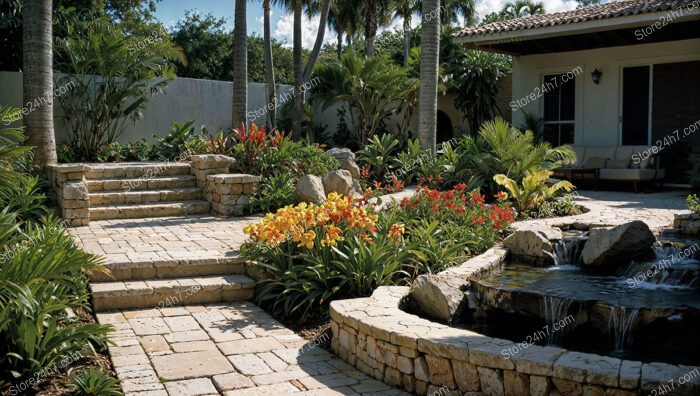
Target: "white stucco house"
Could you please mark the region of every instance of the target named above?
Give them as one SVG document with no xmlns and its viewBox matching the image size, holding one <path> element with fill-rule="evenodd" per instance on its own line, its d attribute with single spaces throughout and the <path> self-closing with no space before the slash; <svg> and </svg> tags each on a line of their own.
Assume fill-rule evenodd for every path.
<svg viewBox="0 0 700 396">
<path fill-rule="evenodd" d="M 570 11 L 519 18 L 461 30 L 455 36 L 455 41 L 469 48 L 513 55 L 512 99 L 513 123 L 521 125 L 525 111 L 544 120 L 544 138 L 554 144 L 572 144 L 578 146 L 633 146 L 656 145 L 670 153 L 673 146 L 691 146 L 692 177 L 700 176 L 700 0 L 621 0 Z"/>
</svg>

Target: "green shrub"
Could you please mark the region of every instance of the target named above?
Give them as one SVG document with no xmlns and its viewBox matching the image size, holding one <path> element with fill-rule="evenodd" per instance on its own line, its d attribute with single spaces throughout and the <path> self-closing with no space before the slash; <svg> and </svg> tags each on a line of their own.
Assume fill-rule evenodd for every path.
<svg viewBox="0 0 700 396">
<path fill-rule="evenodd" d="M 194 120 L 191 120 L 183 124 L 175 122 L 170 123 L 170 129 L 167 135 L 163 137 L 154 135 L 156 142 L 152 147 L 150 156 L 155 159 L 164 160 L 171 160 L 178 157 L 188 150 L 187 143 L 198 137 L 193 126 Z"/>
<path fill-rule="evenodd" d="M 690 194 L 692 195 L 688 195 L 686 201 L 688 209 L 695 214 L 700 214 L 700 198 L 695 194 Z"/>
<path fill-rule="evenodd" d="M 118 396 L 122 395 L 117 380 L 111 377 L 99 368 L 91 367 L 69 376 L 70 382 L 69 386 L 74 389 L 72 394 L 78 396 Z"/>
<path fill-rule="evenodd" d="M 273 211 L 278 208 L 286 206 L 294 203 L 296 190 L 293 177 L 290 173 L 284 172 L 280 172 L 279 174 L 268 177 L 262 180 L 258 187 L 256 195 L 251 198 L 251 213 L 263 213 Z"/>
<path fill-rule="evenodd" d="M 548 180 L 553 172 L 546 170 L 541 170 L 533 173 L 526 171 L 525 175 L 520 184 L 504 175 L 500 174 L 494 176 L 494 181 L 508 190 L 515 204 L 515 208 L 522 213 L 527 213 L 533 210 L 536 210 L 539 205 L 553 198 L 560 190 L 564 190 L 568 192 L 576 188 L 568 181 L 562 180 L 548 186 Z"/>
</svg>

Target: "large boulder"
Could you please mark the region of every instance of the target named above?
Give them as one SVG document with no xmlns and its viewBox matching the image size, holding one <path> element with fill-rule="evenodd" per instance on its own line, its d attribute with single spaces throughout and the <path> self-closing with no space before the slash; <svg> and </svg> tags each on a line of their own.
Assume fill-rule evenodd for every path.
<svg viewBox="0 0 700 396">
<path fill-rule="evenodd" d="M 604 266 L 612 269 L 622 265 L 627 265 L 632 260 L 654 257 L 650 246 L 657 240 L 645 222 L 639 220 L 613 227 L 602 227 L 590 229 L 589 237 L 582 251 L 582 261 L 585 266 L 602 268 Z"/>
<path fill-rule="evenodd" d="M 349 194 L 353 188 L 353 180 L 352 176 L 350 172 L 346 170 L 339 170 L 330 172 L 323 177 L 323 185 L 326 194 L 330 194 L 332 192 L 345 195 Z"/>
<path fill-rule="evenodd" d="M 561 240 L 563 235 L 561 229 L 550 227 L 533 227 L 516 231 L 504 240 L 503 244 L 509 251 L 513 255 L 526 260 L 540 264 L 545 264 L 550 265 L 554 263 L 553 256 L 553 241 Z"/>
<path fill-rule="evenodd" d="M 326 199 L 326 195 L 324 191 L 324 187 L 322 179 L 320 177 L 313 175 L 305 175 L 298 179 L 296 187 L 296 195 L 298 199 L 307 202 L 318 203 L 322 202 Z"/>
<path fill-rule="evenodd" d="M 350 149 L 342 148 L 335 148 L 327 150 L 328 154 L 334 157 L 339 161 L 341 165 L 341 169 L 349 171 L 354 179 L 359 179 L 361 175 L 359 166 L 355 163 L 355 155 Z"/>
<path fill-rule="evenodd" d="M 352 150 L 345 148 L 333 148 L 328 150 L 325 152 L 339 160 L 344 159 L 349 159 L 354 161 L 355 159 L 355 155 L 352 151 Z"/>
<path fill-rule="evenodd" d="M 412 308 L 419 313 L 425 316 L 443 323 L 451 323 L 454 318 L 467 304 L 465 293 L 462 289 L 466 282 L 465 280 L 457 277 L 443 275 L 425 274 L 417 277 L 412 283 L 409 294 L 409 300 Z"/>
</svg>

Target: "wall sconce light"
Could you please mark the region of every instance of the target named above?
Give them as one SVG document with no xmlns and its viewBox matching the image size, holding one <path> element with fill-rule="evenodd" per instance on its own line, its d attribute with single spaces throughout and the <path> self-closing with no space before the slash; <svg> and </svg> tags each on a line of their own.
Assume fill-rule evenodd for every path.
<svg viewBox="0 0 700 396">
<path fill-rule="evenodd" d="M 602 72 L 596 68 L 591 74 L 593 82 L 597 85 L 600 83 Z"/>
</svg>

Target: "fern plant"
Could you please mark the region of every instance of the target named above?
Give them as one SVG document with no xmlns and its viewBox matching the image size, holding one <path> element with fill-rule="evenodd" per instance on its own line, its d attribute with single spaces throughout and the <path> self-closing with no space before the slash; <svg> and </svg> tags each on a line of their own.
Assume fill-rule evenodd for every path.
<svg viewBox="0 0 700 396">
<path fill-rule="evenodd" d="M 118 380 L 112 378 L 99 368 L 93 367 L 80 371 L 79 373 L 70 375 L 69 378 L 71 382 L 69 386 L 74 390 L 72 394 L 78 396 L 118 396 L 123 395 L 118 386 Z"/>
</svg>

